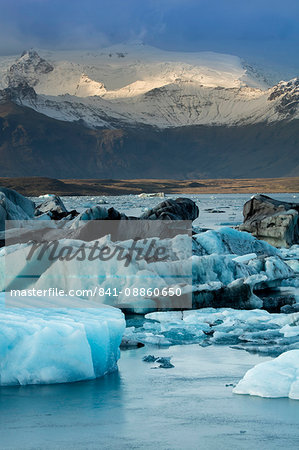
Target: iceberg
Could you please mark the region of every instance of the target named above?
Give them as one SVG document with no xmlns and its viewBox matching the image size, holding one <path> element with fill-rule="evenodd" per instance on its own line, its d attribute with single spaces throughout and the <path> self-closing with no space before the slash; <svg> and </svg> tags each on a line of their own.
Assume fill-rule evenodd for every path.
<svg viewBox="0 0 299 450">
<path fill-rule="evenodd" d="M 164 198 L 165 196 L 164 192 L 159 192 L 155 193 L 144 193 L 138 194 L 138 197 L 141 198 L 153 198 L 155 197 Z"/>
<path fill-rule="evenodd" d="M 289 299 L 262 300 L 258 291 L 275 288 L 283 284 L 293 286 L 298 282 L 298 250 L 295 245 L 292 249 L 280 251 L 266 242 L 260 241 L 249 234 L 225 227 L 198 233 L 198 228 L 191 238 L 191 222 L 186 229 L 190 231 L 190 235 L 181 234 L 181 226 L 176 219 L 176 236 L 170 235 L 167 225 L 165 235 L 165 220 L 158 221 L 153 219 L 171 219 L 189 218 L 192 222 L 198 215 L 198 208 L 192 200 L 185 198 L 169 199 L 149 210 L 140 217 L 145 220 L 120 220 L 129 218 L 115 209 L 96 205 L 78 213 L 74 210 L 69 213 L 59 197 L 48 196 L 35 212 L 34 220 L 28 220 L 34 212 L 34 203 L 13 191 L 3 190 L 0 194 L 5 197 L 4 207 L 11 203 L 10 219 L 26 219 L 22 225 L 10 224 L 5 235 L 6 247 L 0 251 L 0 290 L 8 291 L 20 287 L 27 288 L 31 286 L 44 289 L 53 286 L 68 291 L 74 287 L 78 290 L 99 289 L 104 292 L 114 289 L 119 295 L 100 295 L 98 301 L 138 313 L 165 309 L 214 307 L 246 309 L 264 308 L 275 311 L 289 303 Z M 45 259 L 30 254 L 30 245 L 26 246 L 27 226 L 30 230 L 31 241 L 36 241 L 39 235 L 38 228 L 44 226 L 44 239 L 57 242 L 59 252 L 64 252 L 68 246 L 80 253 L 85 248 L 99 244 L 110 248 L 113 252 L 120 249 L 127 258 L 134 242 L 122 230 L 135 229 L 135 236 L 141 236 L 153 222 L 156 227 L 154 236 L 157 242 L 155 248 L 162 246 L 171 256 L 164 261 L 138 261 L 139 249 L 146 253 L 148 245 L 138 237 L 138 249 L 132 250 L 133 259 L 128 267 L 123 268 L 117 253 L 107 261 L 82 258 L 71 259 L 61 254 L 54 261 L 51 250 L 45 250 Z M 180 293 L 179 304 L 159 292 L 169 288 Z M 147 293 L 156 288 L 155 295 L 139 295 L 139 291 Z M 57 218 L 61 219 L 42 224 L 44 219 Z M 57 226 L 61 233 L 57 235 L 53 229 Z M 134 289 L 137 295 L 132 297 L 130 292 Z M 12 214 L 18 207 L 21 212 Z M 19 246 L 13 244 L 19 238 Z M 5 210 L 3 218 L 8 218 Z"/>
<path fill-rule="evenodd" d="M 17 192 L 13 190 L 8 188 L 0 187 L 0 231 L 5 231 L 5 220 L 27 220 L 33 218 L 35 209 L 35 204 L 33 202 Z"/>
<path fill-rule="evenodd" d="M 280 255 L 280 251 L 266 242 L 257 239 L 247 232 L 243 232 L 227 227 L 222 227 L 217 230 L 211 230 L 199 233 L 193 236 L 197 246 L 197 254 L 206 255 L 206 254 L 210 255 L 214 253 L 221 254 L 232 254 L 239 256 L 256 253 L 259 256 L 271 256 Z"/>
<path fill-rule="evenodd" d="M 10 245 L 0 250 L 0 282 L 1 290 L 19 289 L 21 282 L 24 289 L 34 286 L 38 289 L 45 289 L 53 286 L 68 291 L 73 288 L 84 291 L 101 288 L 104 292 L 112 288 L 119 292 L 119 296 L 102 295 L 97 299 L 102 303 L 129 309 L 139 313 L 145 313 L 151 310 L 174 308 L 172 299 L 159 295 L 150 297 L 139 295 L 135 297 L 129 297 L 124 293 L 133 289 L 151 289 L 156 288 L 160 291 L 167 288 L 180 288 L 185 298 L 190 298 L 190 306 L 195 309 L 203 307 L 223 307 L 243 309 L 255 309 L 263 306 L 263 300 L 254 295 L 256 291 L 271 287 L 276 287 L 289 280 L 296 280 L 296 273 L 281 256 L 278 250 L 264 242 L 260 242 L 246 233 L 233 230 L 223 229 L 219 232 L 207 232 L 196 235 L 192 241 L 192 255 L 189 235 L 180 235 L 167 239 L 157 238 L 156 245 L 165 247 L 169 256 L 168 260 L 147 262 L 134 257 L 127 268 L 118 258 L 117 248 L 123 249 L 125 255 L 129 253 L 133 240 L 112 241 L 111 236 L 107 235 L 89 242 L 79 239 L 58 239 L 57 244 L 57 254 L 68 247 L 79 252 L 83 247 L 87 250 L 93 248 L 96 242 L 101 246 L 110 248 L 115 255 L 106 261 L 99 259 L 84 261 L 66 258 L 48 259 L 53 247 L 46 250 L 41 260 L 37 251 L 29 258 L 31 244 Z M 145 254 L 149 246 L 149 242 L 139 241 L 138 246 Z M 284 305 L 283 300 L 279 305 L 273 304 L 273 308 L 277 310 Z M 187 304 L 184 299 L 179 308 L 187 309 Z M 53 221 L 47 227 L 50 236 Z M 211 253 L 207 252 L 208 244 L 215 243 L 210 248 Z"/>
<path fill-rule="evenodd" d="M 24 307 L 5 307 L 4 293 L 0 295 L 0 385 L 17 385 L 63 383 L 97 378 L 116 370 L 120 352 L 119 347 L 125 327 L 124 316 L 120 310 L 110 307 L 84 307 L 84 301 L 80 300 L 81 307 L 65 308 L 59 308 L 59 299 L 45 299 L 49 303 L 49 308 L 26 308 L 26 299 L 23 299 Z M 74 297 L 70 303 L 74 305 Z"/>
<path fill-rule="evenodd" d="M 275 359 L 258 364 L 248 371 L 234 389 L 233 392 L 237 394 L 246 394 L 270 398 L 288 397 L 291 399 L 299 400 L 299 349 L 294 350 L 290 350 L 282 354 Z"/>
</svg>

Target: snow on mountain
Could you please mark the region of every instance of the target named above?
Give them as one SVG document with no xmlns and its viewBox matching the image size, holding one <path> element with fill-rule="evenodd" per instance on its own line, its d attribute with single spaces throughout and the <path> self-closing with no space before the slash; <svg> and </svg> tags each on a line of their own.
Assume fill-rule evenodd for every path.
<svg viewBox="0 0 299 450">
<path fill-rule="evenodd" d="M 106 90 L 103 84 L 92 80 L 86 75 L 82 74 L 79 80 L 75 93 L 76 96 L 81 97 L 95 96 L 96 95 L 100 96 L 104 94 L 105 94 Z"/>
<path fill-rule="evenodd" d="M 54 67 L 47 61 L 39 56 L 37 52 L 33 50 L 27 51 L 29 52 L 24 52 L 18 60 L 13 64 L 9 68 L 7 72 L 6 81 L 9 86 L 16 86 L 21 83 L 25 80 L 32 88 L 39 84 L 39 80 L 43 75 L 47 75 L 54 70 Z"/>
<path fill-rule="evenodd" d="M 32 50 L 24 53 L 8 70 L 16 76 L 23 76 L 30 82 L 30 71 L 27 64 L 31 62 L 32 72 L 36 73 L 36 68 L 44 62 L 48 61 L 49 66 L 44 73 L 40 70 L 40 77 L 35 87 L 38 94 L 53 95 L 69 94 L 76 95 L 76 87 L 80 78 L 84 74 L 93 81 L 102 83 L 106 86 L 110 97 L 118 97 L 118 90 L 121 96 L 127 91 L 127 96 L 136 95 L 134 84 L 138 82 L 137 94 L 171 83 L 178 79 L 186 81 L 191 80 L 196 81 L 207 87 L 214 87 L 221 86 L 227 88 L 245 86 L 246 71 L 240 59 L 234 56 L 209 52 L 193 53 L 185 53 L 167 52 L 141 44 L 114 46 L 95 52 L 50 52 L 40 51 L 36 52 Z M 79 96 L 98 95 L 95 85 L 95 90 Z M 261 88 L 262 83 L 255 81 L 252 76 L 251 83 Z M 49 70 L 51 66 L 54 70 Z"/>
<path fill-rule="evenodd" d="M 0 63 L 1 88 L 14 87 L 26 83 L 38 93 L 36 98 L 20 100 L 26 105 L 51 117 L 67 121 L 82 120 L 90 127 L 113 127 L 119 122 L 129 124 L 141 123 L 156 126 L 160 128 L 201 124 L 216 125 L 227 125 L 244 124 L 298 117 L 298 80 L 280 83 L 270 89 L 262 75 L 242 62 L 239 57 L 209 52 L 193 53 L 168 52 L 138 43 L 130 44 L 118 45 L 92 52 L 66 52 L 32 51 L 26 52 L 12 64 L 11 58 L 1 58 Z"/>
</svg>

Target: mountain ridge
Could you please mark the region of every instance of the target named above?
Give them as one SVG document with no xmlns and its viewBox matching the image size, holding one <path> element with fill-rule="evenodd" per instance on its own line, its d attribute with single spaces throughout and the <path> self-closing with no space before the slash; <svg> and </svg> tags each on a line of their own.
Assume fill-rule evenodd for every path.
<svg viewBox="0 0 299 450">
<path fill-rule="evenodd" d="M 65 122 L 50 118 L 27 107 L 18 105 L 12 102 L 0 103 L 0 151 L 1 165 L 0 176 L 43 176 L 58 178 L 166 178 L 183 179 L 206 178 L 238 178 L 299 176 L 299 120 L 285 121 L 272 124 L 261 123 L 252 125 L 229 127 L 196 126 L 192 127 L 157 129 L 151 126 L 117 129 L 90 129 L 79 123 Z"/>
<path fill-rule="evenodd" d="M 115 46 L 95 53 L 75 54 L 76 60 L 46 60 L 52 54 L 46 52 L 41 56 L 34 50 L 26 51 L 12 64 L 6 60 L 6 72 L 2 66 L 1 89 L 14 89 L 26 85 L 35 90 L 34 100 L 20 97 L 16 101 L 56 119 L 68 121 L 83 120 L 90 128 L 116 128 L 120 125 L 129 126 L 140 124 L 155 126 L 161 128 L 200 125 L 242 125 L 251 123 L 280 121 L 299 117 L 298 101 L 299 97 L 299 82 L 297 78 L 270 87 L 259 73 L 235 56 L 205 52 L 190 54 L 165 52 L 140 44 L 132 46 Z"/>
<path fill-rule="evenodd" d="M 180 54 L 155 50 L 139 43 L 132 46 L 118 46 L 91 53 L 65 54 L 65 60 L 58 60 L 49 52 L 26 51 L 18 58 L 0 58 L 0 136 L 1 176 L 46 176 L 56 178 L 173 178 L 178 179 L 276 177 L 297 176 L 299 172 L 299 78 L 280 82 L 272 87 L 267 86 L 261 75 L 246 67 L 239 57 L 214 53 Z"/>
</svg>

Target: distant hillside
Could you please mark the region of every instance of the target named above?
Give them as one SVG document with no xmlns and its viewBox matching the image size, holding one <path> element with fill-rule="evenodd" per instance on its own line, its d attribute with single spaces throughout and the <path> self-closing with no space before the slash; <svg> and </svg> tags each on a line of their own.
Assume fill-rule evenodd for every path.
<svg viewBox="0 0 299 450">
<path fill-rule="evenodd" d="M 147 178 L 195 179 L 200 178 L 258 178 L 299 176 L 299 120 L 274 122 L 270 124 L 260 123 L 243 126 L 207 126 L 203 125 L 160 129 L 150 126 L 123 127 L 119 129 L 89 129 L 81 123 L 67 122 L 54 119 L 37 112 L 30 108 L 18 105 L 10 101 L 0 103 L 0 156 L 1 160 L 0 177 L 37 176 L 57 178 L 112 178 L 116 179 Z"/>
<path fill-rule="evenodd" d="M 93 195 L 118 195 L 163 192 L 166 194 L 183 194 L 187 195 L 192 194 L 237 193 L 260 193 L 299 192 L 299 177 L 294 178 L 254 179 L 239 179 L 189 180 L 191 181 L 138 179 L 130 180 L 94 179 L 73 179 L 61 180 L 43 177 L 19 177 L 15 178 L 0 178 L 0 186 L 11 188 L 26 196 L 39 196 L 47 193 L 59 195 Z"/>
</svg>

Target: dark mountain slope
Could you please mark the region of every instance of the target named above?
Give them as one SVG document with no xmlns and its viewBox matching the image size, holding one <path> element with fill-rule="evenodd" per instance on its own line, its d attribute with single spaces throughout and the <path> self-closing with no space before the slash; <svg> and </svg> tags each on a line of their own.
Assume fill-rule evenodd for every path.
<svg viewBox="0 0 299 450">
<path fill-rule="evenodd" d="M 104 129 L 92 130 L 79 123 L 65 122 L 50 118 L 29 108 L 17 105 L 12 102 L 0 103 L 0 176 L 42 176 L 60 178 L 171 178 L 175 179 L 276 177 L 295 176 L 299 175 L 299 120 L 277 122 L 269 125 L 262 123 L 252 125 L 228 127 L 224 126 L 194 126 L 159 130 L 153 127 L 140 126 L 111 130 Z"/>
</svg>

